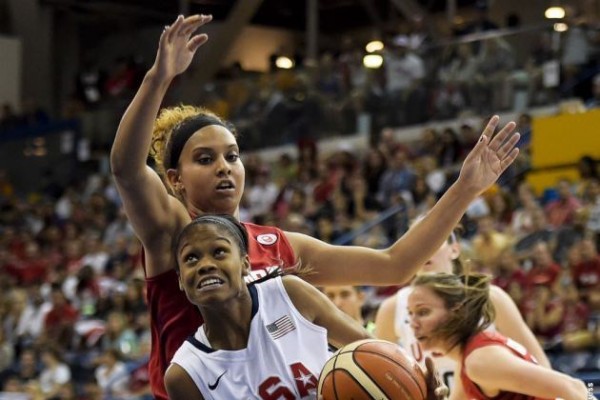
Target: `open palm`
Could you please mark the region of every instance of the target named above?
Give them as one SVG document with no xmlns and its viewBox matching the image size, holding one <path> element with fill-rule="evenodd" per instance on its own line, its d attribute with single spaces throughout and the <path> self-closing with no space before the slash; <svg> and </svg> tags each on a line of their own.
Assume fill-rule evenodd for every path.
<svg viewBox="0 0 600 400">
<path fill-rule="evenodd" d="M 494 116 L 490 120 L 485 128 L 479 141 L 466 158 L 461 169 L 459 177 L 459 181 L 469 189 L 478 194 L 485 190 L 495 182 L 501 175 L 514 161 L 520 151 L 515 146 L 521 136 L 517 133 L 513 133 L 515 126 L 515 122 L 509 122 L 499 131 L 497 135 L 493 136 L 494 131 L 498 124 L 499 120 L 498 116 Z"/>
<path fill-rule="evenodd" d="M 208 40 L 208 36 L 204 34 L 193 35 L 198 28 L 212 20 L 212 16 L 196 15 L 184 18 L 181 14 L 172 25 L 165 27 L 160 39 L 159 46 L 155 62 L 155 68 L 160 75 L 166 78 L 172 78 L 186 70 L 189 66 L 197 49 Z"/>
</svg>

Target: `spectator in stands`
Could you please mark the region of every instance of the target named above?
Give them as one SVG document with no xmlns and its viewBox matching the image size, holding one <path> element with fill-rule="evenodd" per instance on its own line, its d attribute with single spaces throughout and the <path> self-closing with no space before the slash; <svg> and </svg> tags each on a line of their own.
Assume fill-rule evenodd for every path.
<svg viewBox="0 0 600 400">
<path fill-rule="evenodd" d="M 525 300 L 524 317 L 528 325 L 542 344 L 543 345 L 555 341 L 560 338 L 560 334 L 562 330 L 562 324 L 564 313 L 564 304 L 562 296 L 555 289 L 548 276 L 538 275 L 531 281 L 531 291 Z"/>
<path fill-rule="evenodd" d="M 47 341 L 55 344 L 61 349 L 67 349 L 71 344 L 74 332 L 74 325 L 78 318 L 79 313 L 68 301 L 60 285 L 54 283 L 51 288 L 51 301 L 52 307 L 46 315 L 44 322 L 43 338 Z"/>
<path fill-rule="evenodd" d="M 248 206 L 248 213 L 252 221 L 256 218 L 264 217 L 267 213 L 271 212 L 276 199 L 279 193 L 279 190 L 276 184 L 270 178 L 270 172 L 267 166 L 262 166 L 255 178 L 254 183 L 250 184 L 245 192 L 245 194 Z"/>
<path fill-rule="evenodd" d="M 559 228 L 565 225 L 572 224 L 576 210 L 581 207 L 580 201 L 571 193 L 571 185 L 568 179 L 560 179 L 557 184 L 558 198 L 549 202 L 545 207 L 545 211 L 548 217 L 548 221 L 550 225 L 556 228 Z"/>
<path fill-rule="evenodd" d="M 171 244 L 175 233 L 190 221 L 191 216 L 209 212 L 219 212 L 237 216 L 244 183 L 244 171 L 235 137 L 220 118 L 188 105 L 162 111 L 162 119 L 157 121 L 156 137 L 152 140 L 153 123 L 171 81 L 188 68 L 198 47 L 208 39 L 206 34 L 193 35 L 194 31 L 211 20 L 210 16 L 180 17 L 161 36 L 157 58 L 120 123 L 111 154 L 111 167 L 128 214 L 144 246 L 145 264 L 149 286 L 148 294 L 152 313 L 162 317 L 153 321 L 153 334 L 158 341 L 153 343 L 152 362 L 153 388 L 156 396 L 165 397 L 162 379 L 165 365 L 190 332 L 201 324 L 199 312 L 177 288 Z M 314 270 L 315 284 L 336 284 L 377 283 L 381 285 L 401 282 L 413 273 L 430 251 L 434 251 L 450 232 L 469 203 L 495 180 L 516 158 L 518 151 L 512 151 L 519 135 L 510 136 L 514 125 L 510 123 L 490 140 L 499 120 L 494 116 L 475 148 L 466 159 L 459 178 L 427 215 L 410 233 L 387 250 L 331 246 L 304 235 L 282 232 L 275 228 L 245 225 L 249 228 L 276 234 L 251 236 L 255 247 L 266 241 L 277 245 L 260 247 L 265 251 L 277 251 L 277 265 L 288 267 L 291 258 L 293 266 L 297 257 Z M 157 174 L 146 166 L 147 152 L 152 145 L 165 180 L 161 180 Z M 273 267 L 273 259 L 265 253 L 260 261 L 251 254 L 253 268 Z M 365 274 L 365 266 L 374 263 L 380 265 L 368 279 Z M 164 330 L 167 325 L 176 327 L 176 331 L 168 334 Z M 331 260 L 338 260 L 343 269 L 335 268 Z M 163 295 L 169 298 L 168 304 L 159 300 Z"/>
<path fill-rule="evenodd" d="M 387 168 L 387 161 L 382 151 L 372 146 L 368 151 L 365 159 L 363 163 L 363 169 L 362 167 L 363 176 L 367 184 L 367 193 L 371 196 L 376 196 L 380 188 L 380 180 Z"/>
<path fill-rule="evenodd" d="M 474 260 L 488 268 L 495 271 L 500 254 L 507 248 L 513 245 L 513 238 L 506 234 L 500 232 L 494 228 L 494 222 L 491 216 L 487 215 L 477 219 L 477 233 L 473 238 L 472 242 L 473 256 Z"/>
<path fill-rule="evenodd" d="M 102 348 L 106 350 L 112 349 L 119 352 L 120 356 L 129 359 L 135 359 L 139 354 L 139 340 L 130 326 L 126 315 L 118 311 L 112 311 L 108 314 L 105 333 L 102 339 Z"/>
<path fill-rule="evenodd" d="M 477 68 L 474 77 L 473 88 L 472 92 L 473 98 L 473 104 L 479 112 L 488 112 L 495 109 L 508 109 L 510 105 L 510 95 L 511 89 L 507 78 L 514 67 L 515 61 L 513 50 L 507 42 L 497 36 L 483 41 L 481 51 L 478 55 L 478 59 Z"/>
<path fill-rule="evenodd" d="M 586 102 L 586 107 L 590 108 L 596 108 L 600 107 L 600 73 L 596 75 L 595 75 L 592 81 L 593 86 L 592 87 L 592 91 L 593 97 Z"/>
<path fill-rule="evenodd" d="M 600 179 L 592 179 L 589 183 L 587 191 L 584 195 L 583 200 L 585 209 L 588 216 L 587 226 L 586 227 L 595 238 L 597 248 L 600 248 Z"/>
<path fill-rule="evenodd" d="M 12 341 L 8 340 L 4 327 L 0 327 L 0 383 L 2 380 L 2 376 L 12 365 L 15 359 L 15 345 Z"/>
<path fill-rule="evenodd" d="M 578 351 L 592 348 L 596 343 L 594 332 L 589 329 L 590 317 L 590 308 L 588 304 L 582 300 L 577 289 L 570 276 L 569 271 L 566 271 L 566 275 L 561 281 L 561 289 L 563 300 L 564 312 L 561 330 L 562 348 L 569 352 Z"/>
<path fill-rule="evenodd" d="M 409 192 L 413 189 L 416 176 L 413 170 L 410 166 L 407 154 L 404 149 L 398 148 L 393 154 L 391 161 L 386 170 L 381 177 L 379 185 L 380 190 L 377 196 L 378 201 L 382 204 L 385 209 L 393 205 L 394 198 L 399 195 L 402 196 Z"/>
<path fill-rule="evenodd" d="M 358 322 L 363 326 L 372 334 L 375 326 L 372 322 L 365 321 L 363 317 L 363 307 L 365 304 L 367 294 L 363 288 L 356 286 L 326 286 L 321 289 L 324 294 L 343 312 Z"/>
<path fill-rule="evenodd" d="M 425 67 L 423 61 L 420 56 L 410 49 L 408 39 L 404 36 L 400 36 L 389 42 L 384 54 L 384 65 L 386 76 L 386 90 L 389 102 L 387 111 L 389 118 L 389 124 L 394 127 L 408 123 L 423 122 L 425 105 L 425 100 L 424 91 L 420 83 L 425 76 Z M 415 115 L 410 115 L 413 110 Z"/>
<path fill-rule="evenodd" d="M 573 280 L 582 297 L 590 306 L 593 311 L 600 311 L 600 257 L 593 239 L 586 238 L 581 241 L 580 246 L 581 261 L 572 267 Z"/>
<path fill-rule="evenodd" d="M 64 385 L 69 383 L 71 379 L 71 371 L 69 367 L 62 359 L 61 354 L 61 350 L 50 343 L 41 351 L 41 358 L 43 365 L 39 379 L 40 388 L 45 398 L 54 398 L 59 392 Z"/>
<path fill-rule="evenodd" d="M 125 397 L 128 393 L 129 379 L 129 374 L 125 365 L 120 359 L 120 351 L 111 348 L 104 351 L 104 352 L 100 358 L 100 362 L 94 373 L 97 382 L 102 392 L 102 398 L 115 398 L 117 399 Z"/>
<path fill-rule="evenodd" d="M 557 283 L 559 276 L 560 278 L 561 268 L 552 257 L 548 244 L 539 241 L 533 248 L 531 259 L 532 267 L 527 273 L 526 279 L 528 288 L 532 288 L 536 285 L 542 283 L 550 287 Z"/>
<path fill-rule="evenodd" d="M 545 243 L 552 248 L 554 248 L 556 235 L 554 230 L 550 229 L 543 209 L 539 208 L 531 209 L 531 223 L 530 232 L 518 240 L 515 244 L 514 248 L 518 255 L 522 258 L 528 257 L 537 243 L 541 242 Z"/>
</svg>

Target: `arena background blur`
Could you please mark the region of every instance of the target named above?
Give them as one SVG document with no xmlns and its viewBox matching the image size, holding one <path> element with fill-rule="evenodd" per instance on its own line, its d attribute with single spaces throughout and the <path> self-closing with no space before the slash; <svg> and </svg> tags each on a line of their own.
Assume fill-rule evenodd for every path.
<svg viewBox="0 0 600 400">
<path fill-rule="evenodd" d="M 108 168 L 108 154 L 120 117 L 154 58 L 159 33 L 180 13 L 212 13 L 216 19 L 206 28 L 211 40 L 200 49 L 190 70 L 172 85 L 165 105 L 187 102 L 203 105 L 232 121 L 239 129 L 247 178 L 240 218 L 307 233 L 332 243 L 385 247 L 405 231 L 411 219 L 428 210 L 455 178 L 463 158 L 476 141 L 482 125 L 493 112 L 519 123 L 521 155 L 495 186 L 471 205 L 463 220 L 463 254 L 469 269 L 488 272 L 512 297 L 548 353 L 555 368 L 586 380 L 597 392 L 600 387 L 600 169 L 600 1 L 362 0 L 179 0 L 0 0 L 0 399 L 150 399 L 146 365 L 150 339 L 139 245 L 124 215 Z M 366 288 L 365 318 L 371 319 L 380 301 L 399 287 Z"/>
</svg>

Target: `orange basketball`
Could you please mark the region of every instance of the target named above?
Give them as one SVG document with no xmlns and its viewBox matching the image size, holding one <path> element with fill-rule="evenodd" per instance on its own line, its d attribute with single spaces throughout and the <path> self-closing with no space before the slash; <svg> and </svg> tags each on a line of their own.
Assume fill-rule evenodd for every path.
<svg viewBox="0 0 600 400">
<path fill-rule="evenodd" d="M 379 340 L 368 339 L 349 344 L 341 348 L 327 361 L 320 375 L 318 391 L 325 400 L 425 400 L 427 396 L 427 388 L 425 378 L 419 365 L 399 346 L 390 342 Z"/>
</svg>

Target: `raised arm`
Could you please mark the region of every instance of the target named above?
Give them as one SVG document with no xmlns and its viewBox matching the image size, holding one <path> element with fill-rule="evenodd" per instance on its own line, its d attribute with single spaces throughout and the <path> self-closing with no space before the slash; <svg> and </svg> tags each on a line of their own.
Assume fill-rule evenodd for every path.
<svg viewBox="0 0 600 400">
<path fill-rule="evenodd" d="M 483 390 L 487 390 L 490 397 L 496 395 L 499 390 L 522 394 L 542 398 L 560 398 L 566 400 L 577 400 L 586 399 L 588 392 L 584 383 L 565 374 L 542 367 L 517 357 L 507 349 L 499 346 L 487 346 L 471 352 L 464 362 L 467 376 Z"/>
<path fill-rule="evenodd" d="M 360 323 L 341 311 L 321 292 L 313 286 L 294 276 L 285 276 L 282 280 L 285 288 L 294 305 L 305 318 L 315 324 L 327 329 L 329 342 L 336 346 L 340 347 L 358 340 L 373 338 Z"/>
<path fill-rule="evenodd" d="M 487 125 L 479 141 L 465 160 L 458 179 L 440 199 L 427 215 L 389 248 L 384 250 L 376 250 L 352 246 L 345 247 L 328 245 L 306 235 L 285 232 L 301 262 L 316 273 L 306 277 L 312 282 L 319 285 L 383 285 L 398 284 L 407 282 L 448 237 L 472 201 L 481 193 L 494 183 L 519 154 L 515 146 L 519 138 L 519 134 L 512 134 L 515 124 L 511 121 L 492 139 L 493 133 L 500 119 L 495 115 Z"/>
<path fill-rule="evenodd" d="M 540 365 L 547 368 L 551 368 L 550 362 L 537 339 L 523 319 L 517 306 L 507 293 L 497 286 L 491 286 L 490 291 L 490 297 L 496 312 L 494 323 L 498 332 L 514 340 L 524 346 L 537 360 Z"/>
<path fill-rule="evenodd" d="M 176 199 L 169 195 L 162 181 L 156 172 L 146 165 L 147 158 L 152 138 L 153 124 L 167 90 L 173 78 L 187 69 L 197 48 L 207 40 L 206 34 L 191 36 L 197 28 L 211 20 L 211 16 L 194 16 L 186 18 L 179 16 L 171 27 L 166 27 L 160 38 L 158 51 L 154 64 L 147 73 L 138 91 L 121 119 L 111 151 L 110 157 L 112 173 L 124 204 L 124 209 L 136 233 L 148 252 L 156 248 L 156 253 L 164 251 L 161 244 L 176 229 L 179 219 L 184 218 L 187 213 L 184 206 Z"/>
</svg>

